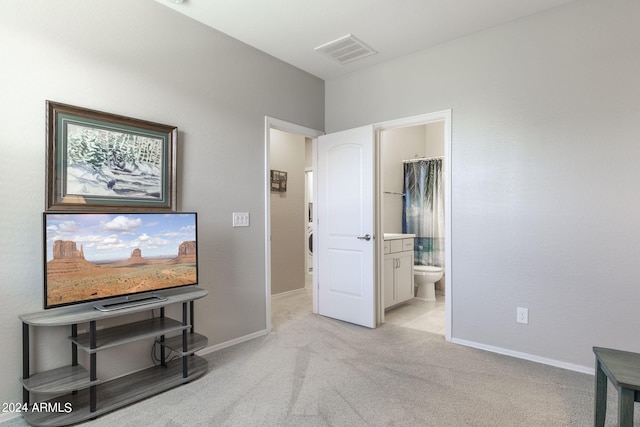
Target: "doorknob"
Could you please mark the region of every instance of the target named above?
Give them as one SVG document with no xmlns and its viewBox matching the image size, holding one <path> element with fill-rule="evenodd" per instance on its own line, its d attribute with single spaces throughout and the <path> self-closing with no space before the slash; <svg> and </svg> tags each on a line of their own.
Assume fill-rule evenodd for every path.
<svg viewBox="0 0 640 427">
<path fill-rule="evenodd" d="M 371 240 L 371 236 L 369 234 L 365 234 L 367 235 L 357 237 L 357 239 L 362 240 L 370 241 Z"/>
</svg>

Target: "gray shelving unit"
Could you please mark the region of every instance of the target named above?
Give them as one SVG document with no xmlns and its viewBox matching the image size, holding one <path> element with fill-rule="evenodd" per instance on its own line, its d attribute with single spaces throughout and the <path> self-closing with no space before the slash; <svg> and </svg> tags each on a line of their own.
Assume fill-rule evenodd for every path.
<svg viewBox="0 0 640 427">
<path fill-rule="evenodd" d="M 49 408 L 59 408 L 59 411 L 22 411 L 24 419 L 30 424 L 51 426 L 66 425 L 82 422 L 154 395 L 203 376 L 209 370 L 207 361 L 193 353 L 209 345 L 206 336 L 195 333 L 193 324 L 194 310 L 194 301 L 207 295 L 208 291 L 195 287 L 188 287 L 159 292 L 168 299 L 164 301 L 106 312 L 95 310 L 92 303 L 43 311 L 19 316 L 23 324 L 23 401 L 26 407 L 31 408 L 34 402 L 43 402 Z M 97 378 L 97 354 L 102 350 L 131 343 L 151 337 L 160 337 L 161 355 L 161 364 L 126 376 L 103 381 Z M 30 327 L 71 326 L 71 365 L 37 373 L 30 373 Z M 105 319 L 123 316 L 160 308 L 160 316 L 152 319 L 133 322 L 97 331 L 97 324 Z M 182 321 L 165 317 L 164 310 L 167 305 L 182 303 Z M 90 360 L 88 370 L 78 364 L 78 351 L 84 351 L 89 354 Z M 181 359 L 166 363 L 165 348 L 179 355 Z M 89 333 L 78 334 L 78 324 L 89 323 Z"/>
</svg>

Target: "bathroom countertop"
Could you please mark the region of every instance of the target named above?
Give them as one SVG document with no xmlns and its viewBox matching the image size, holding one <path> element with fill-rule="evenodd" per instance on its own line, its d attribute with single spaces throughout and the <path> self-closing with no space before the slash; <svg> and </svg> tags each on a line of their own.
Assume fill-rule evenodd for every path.
<svg viewBox="0 0 640 427">
<path fill-rule="evenodd" d="M 408 238 L 415 238 L 416 235 L 414 234 L 393 233 L 384 233 L 384 240 L 390 240 Z"/>
</svg>

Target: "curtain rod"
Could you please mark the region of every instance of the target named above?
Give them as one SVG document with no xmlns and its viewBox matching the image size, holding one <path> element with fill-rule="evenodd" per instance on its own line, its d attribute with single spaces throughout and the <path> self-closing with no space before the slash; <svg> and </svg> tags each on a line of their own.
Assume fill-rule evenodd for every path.
<svg viewBox="0 0 640 427">
<path fill-rule="evenodd" d="M 444 156 L 437 156 L 433 157 L 424 157 L 411 159 L 403 160 L 403 163 L 407 163 L 421 161 L 435 160 L 444 158 Z"/>
</svg>

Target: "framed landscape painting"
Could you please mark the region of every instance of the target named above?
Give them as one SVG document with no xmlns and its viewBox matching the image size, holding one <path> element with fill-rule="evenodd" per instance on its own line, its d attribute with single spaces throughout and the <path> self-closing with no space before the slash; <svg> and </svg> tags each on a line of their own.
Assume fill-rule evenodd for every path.
<svg viewBox="0 0 640 427">
<path fill-rule="evenodd" d="M 47 101 L 47 174 L 46 209 L 50 211 L 61 210 L 93 210 L 100 209 L 136 211 L 153 210 L 176 211 L 176 157 L 177 127 L 155 123 L 98 111 Z"/>
</svg>

